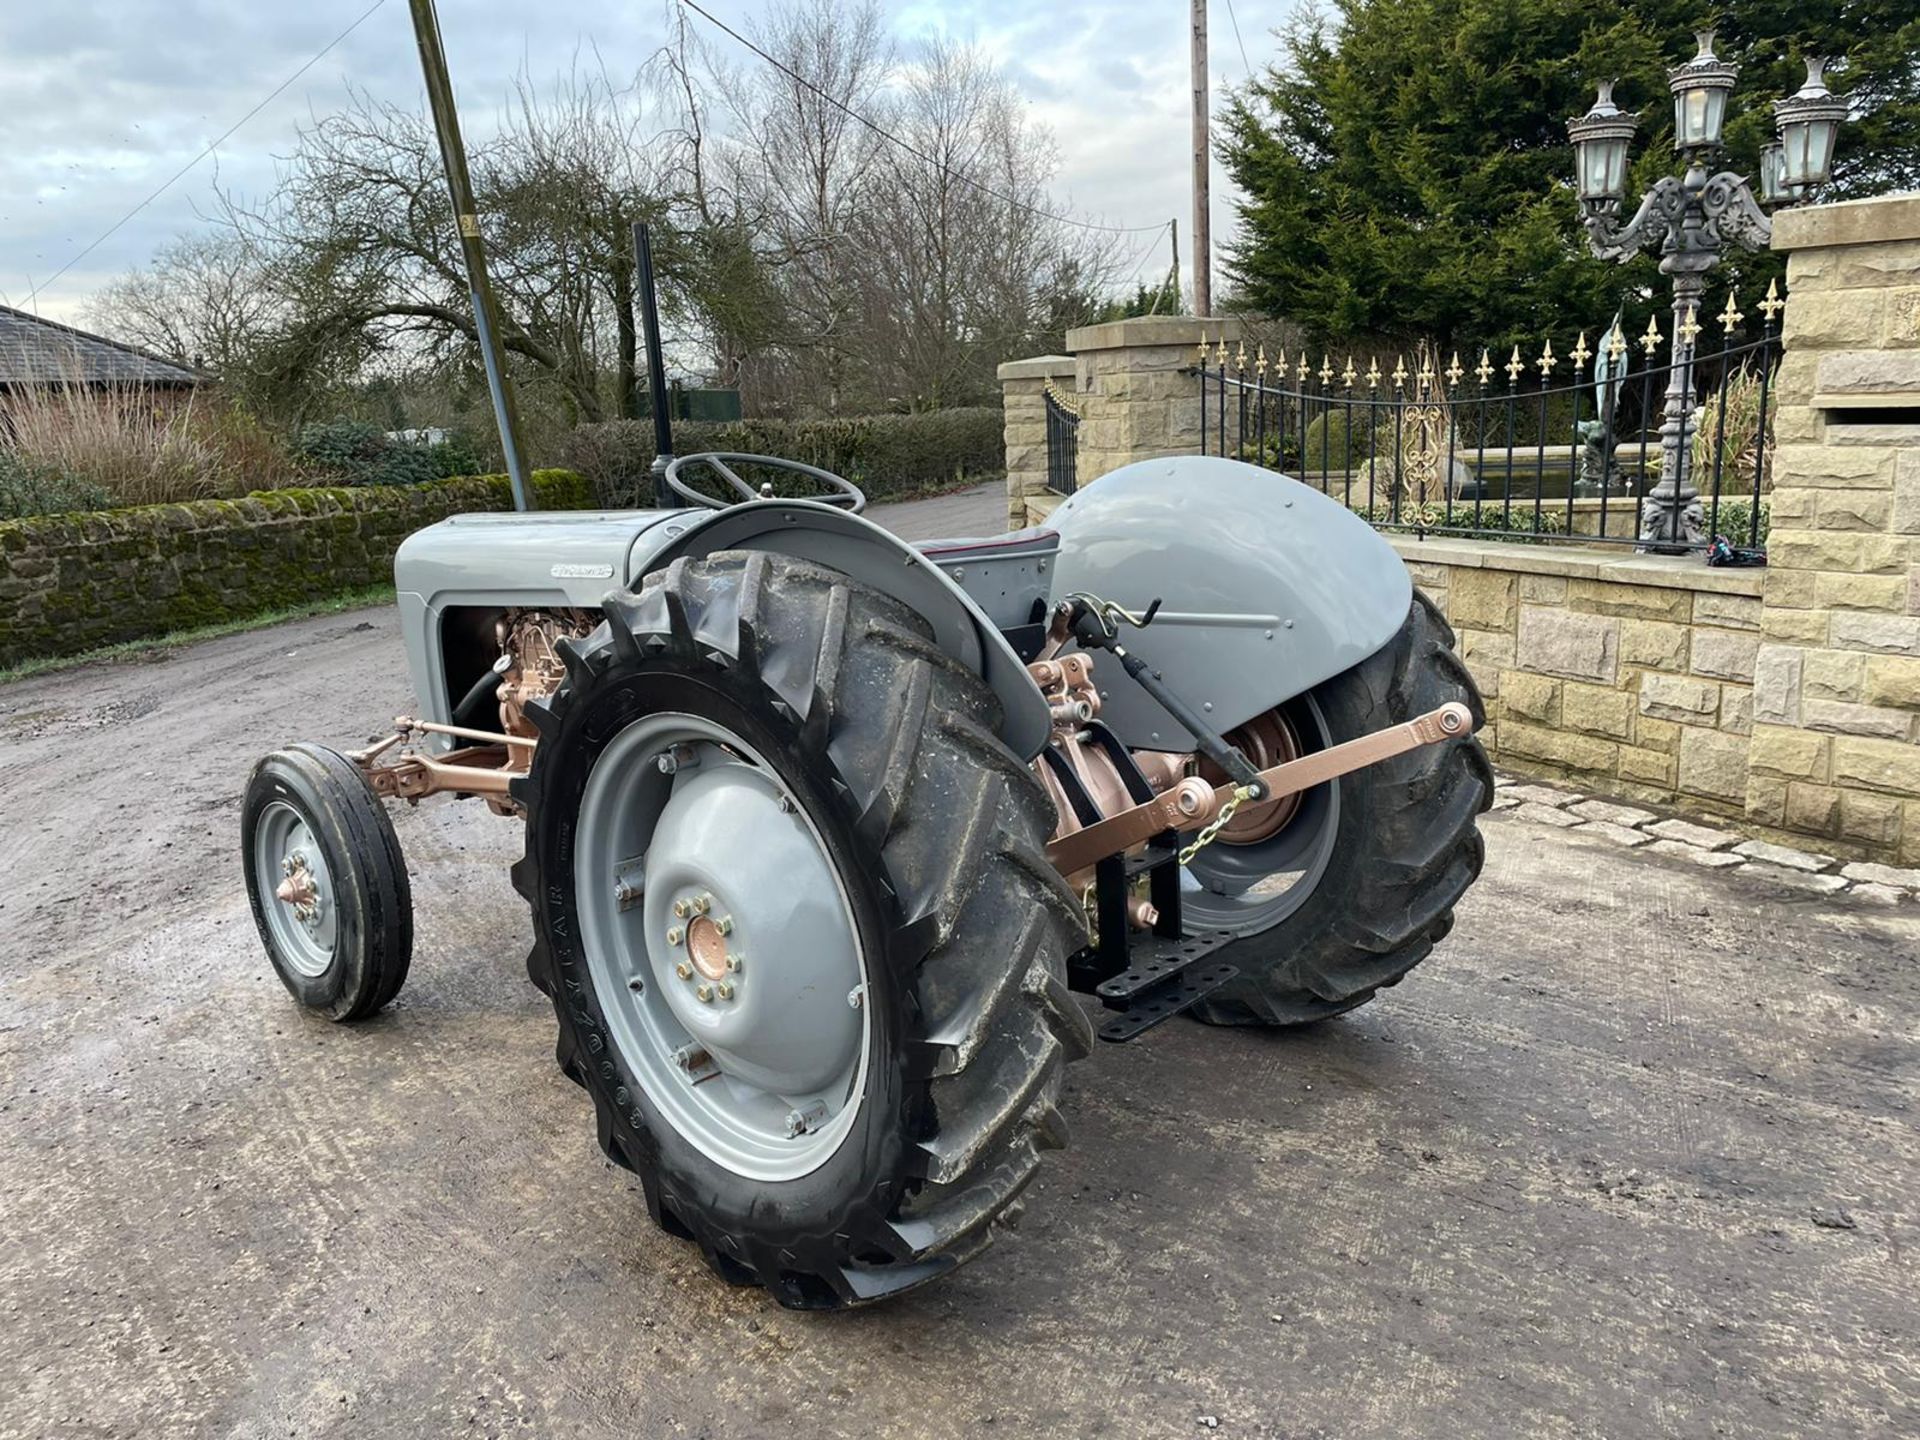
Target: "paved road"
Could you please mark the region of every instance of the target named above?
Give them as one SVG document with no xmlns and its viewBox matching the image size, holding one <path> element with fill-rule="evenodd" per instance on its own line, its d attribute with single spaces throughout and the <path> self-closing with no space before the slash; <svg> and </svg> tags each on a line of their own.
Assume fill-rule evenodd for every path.
<svg viewBox="0 0 1920 1440">
<path fill-rule="evenodd" d="M 632 1181 L 599 1158 L 585 1098 L 553 1068 L 551 1009 L 525 982 L 526 914 L 505 883 L 517 829 L 473 804 L 438 800 L 396 817 L 413 873 L 419 935 L 412 981 L 394 1008 L 351 1030 L 297 1012 L 258 950 L 235 859 L 236 797 L 256 753 L 299 737 L 350 743 L 408 702 L 392 615 L 369 610 L 0 687 L 0 1437 L 553 1435 L 1177 1436 L 1203 1432 L 1260 1436 L 1883 1436 L 1920 1433 L 1915 1039 L 1920 993 L 1914 913 L 1791 894 L 1498 815 L 1488 818 L 1489 870 L 1434 961 L 1373 1006 L 1307 1034 L 1212 1031 L 1180 1021 L 1078 1068 L 1067 1106 L 1076 1145 L 1051 1158 L 1020 1229 L 950 1281 L 881 1309 L 825 1318 L 780 1312 L 756 1292 L 721 1289 L 689 1248 L 653 1230 Z"/>
</svg>

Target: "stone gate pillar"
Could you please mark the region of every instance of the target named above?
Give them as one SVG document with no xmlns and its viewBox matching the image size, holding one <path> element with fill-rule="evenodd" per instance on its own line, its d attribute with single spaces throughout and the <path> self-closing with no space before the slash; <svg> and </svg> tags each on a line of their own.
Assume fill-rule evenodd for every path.
<svg viewBox="0 0 1920 1440">
<path fill-rule="evenodd" d="M 1784 211 L 1774 221 L 1773 246 L 1789 253 L 1783 358 L 1778 379 L 1768 569 L 1764 583 L 1746 807 L 1751 821 L 1829 842 L 1838 850 L 1907 865 L 1920 864 L 1920 545 L 1920 196 L 1857 201 Z"/>
</svg>

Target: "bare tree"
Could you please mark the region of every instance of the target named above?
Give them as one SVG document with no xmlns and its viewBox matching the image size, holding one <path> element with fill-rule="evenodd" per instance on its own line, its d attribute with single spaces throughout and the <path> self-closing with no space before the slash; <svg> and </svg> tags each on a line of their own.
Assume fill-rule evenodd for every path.
<svg viewBox="0 0 1920 1440">
<path fill-rule="evenodd" d="M 936 39 L 903 72 L 891 126 L 902 144 L 887 148 L 871 202 L 862 212 L 857 232 L 862 259 L 862 357 L 870 382 L 895 403 L 924 408 L 982 402 L 992 394 L 994 365 L 1040 339 L 1068 293 L 1090 297 L 1108 277 L 1111 252 L 1050 210 L 1046 186 L 1056 164 L 1050 138 L 1026 120 L 1011 84 L 975 49 Z"/>
<path fill-rule="evenodd" d="M 134 270 L 96 295 L 86 309 L 89 323 L 124 340 L 184 364 L 207 367 L 218 373 L 249 363 L 282 318 L 275 294 L 265 282 L 263 259 L 238 234 L 224 229 L 181 237 L 163 248 L 148 265 Z"/>
</svg>

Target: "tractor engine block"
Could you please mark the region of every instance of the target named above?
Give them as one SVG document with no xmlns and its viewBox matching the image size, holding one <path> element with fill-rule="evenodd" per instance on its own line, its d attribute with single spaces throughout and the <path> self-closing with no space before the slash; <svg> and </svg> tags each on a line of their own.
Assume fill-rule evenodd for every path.
<svg viewBox="0 0 1920 1440">
<path fill-rule="evenodd" d="M 526 704 L 554 693 L 565 678 L 566 667 L 555 646 L 561 638 L 582 638 L 591 632 L 600 617 L 584 610 L 510 610 L 495 623 L 495 637 L 502 657 L 495 667 L 502 677 L 497 693 L 502 732 L 511 735 L 535 739 L 537 732 L 525 714 Z"/>
</svg>

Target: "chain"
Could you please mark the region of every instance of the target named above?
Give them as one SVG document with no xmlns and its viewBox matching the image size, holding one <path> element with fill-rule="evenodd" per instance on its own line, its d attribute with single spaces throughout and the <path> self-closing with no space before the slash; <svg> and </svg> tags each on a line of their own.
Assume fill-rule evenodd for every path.
<svg viewBox="0 0 1920 1440">
<path fill-rule="evenodd" d="M 1183 867 L 1189 865 L 1200 852 L 1214 841 L 1244 801 L 1253 798 L 1254 792 L 1251 787 L 1238 786 L 1211 823 L 1204 827 L 1195 840 L 1179 852 L 1178 863 Z"/>
</svg>

